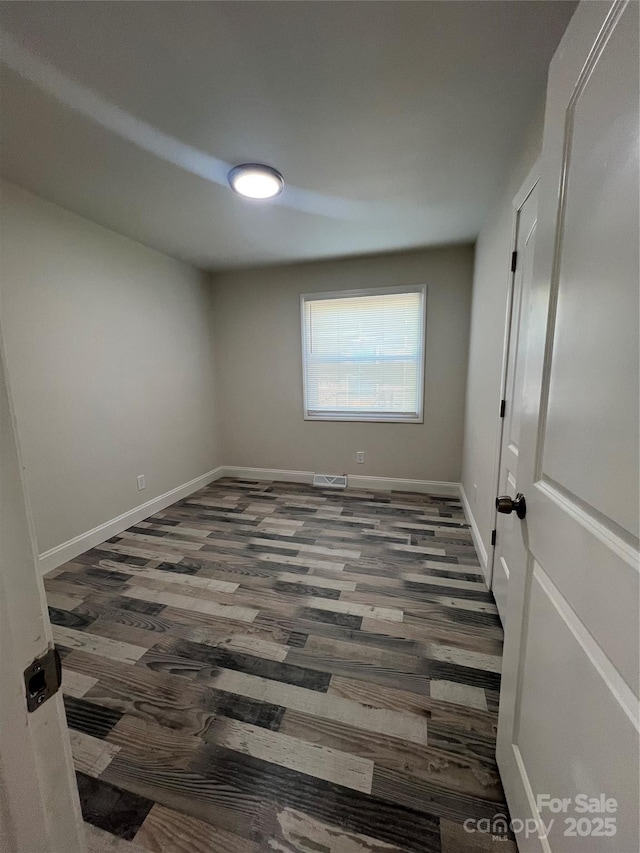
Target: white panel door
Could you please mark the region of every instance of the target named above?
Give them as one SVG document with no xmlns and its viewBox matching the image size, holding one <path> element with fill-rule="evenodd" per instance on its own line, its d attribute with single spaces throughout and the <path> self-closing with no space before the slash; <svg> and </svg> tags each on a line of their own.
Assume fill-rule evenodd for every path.
<svg viewBox="0 0 640 853">
<path fill-rule="evenodd" d="M 538 183 L 537 177 L 530 176 L 514 204 L 516 216 L 516 266 L 513 276 L 504 397 L 504 418 L 502 427 L 498 485 L 499 494 L 515 498 L 518 491 L 518 465 L 524 368 L 525 307 L 527 303 L 533 275 L 533 263 L 537 217 Z M 524 558 L 523 545 L 517 514 L 507 515 L 496 513 L 496 543 L 493 556 L 492 588 L 501 620 L 506 621 L 507 591 L 511 562 L 521 562 Z"/>
<path fill-rule="evenodd" d="M 19 458 L 3 360 L 2 339 L 0 334 L 0 749 L 0 852 L 5 853 L 81 853 L 86 849 L 67 727 L 61 693 L 55 695 L 31 713 L 27 711 L 24 670 L 53 645 L 42 581 L 38 571 L 21 478 Z"/>
<path fill-rule="evenodd" d="M 518 477 L 527 502 L 527 516 L 519 523 L 525 559 L 511 566 L 498 737 L 498 761 L 513 818 L 539 820 L 538 831 L 517 833 L 520 849 L 564 853 L 638 853 L 639 704 L 638 416 L 639 358 L 639 101 L 638 2 L 612 2 L 581 2 L 551 64 L 545 122 L 533 281 L 527 308 L 527 339 Z"/>
</svg>

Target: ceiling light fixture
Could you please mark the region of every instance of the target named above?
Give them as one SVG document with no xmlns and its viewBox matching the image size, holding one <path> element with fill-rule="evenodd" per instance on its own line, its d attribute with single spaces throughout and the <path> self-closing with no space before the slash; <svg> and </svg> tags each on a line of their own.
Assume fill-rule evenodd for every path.
<svg viewBox="0 0 640 853">
<path fill-rule="evenodd" d="M 252 163 L 237 165 L 229 173 L 228 178 L 231 188 L 238 194 L 247 198 L 264 200 L 273 198 L 281 193 L 284 186 L 283 176 L 275 169 L 267 165 Z"/>
</svg>

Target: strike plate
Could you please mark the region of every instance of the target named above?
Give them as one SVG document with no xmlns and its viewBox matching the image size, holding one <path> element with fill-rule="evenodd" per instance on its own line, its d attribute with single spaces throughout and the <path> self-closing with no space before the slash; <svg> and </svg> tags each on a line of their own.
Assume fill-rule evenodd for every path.
<svg viewBox="0 0 640 853">
<path fill-rule="evenodd" d="M 48 650 L 43 656 L 36 658 L 33 662 L 24 672 L 27 707 L 29 712 L 34 711 L 58 691 L 61 683 L 61 660 L 56 647 Z"/>
</svg>

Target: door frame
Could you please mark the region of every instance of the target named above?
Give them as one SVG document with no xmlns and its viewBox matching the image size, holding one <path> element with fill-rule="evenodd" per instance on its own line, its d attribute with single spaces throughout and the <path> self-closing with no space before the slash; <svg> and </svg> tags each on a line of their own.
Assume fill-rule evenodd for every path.
<svg viewBox="0 0 640 853">
<path fill-rule="evenodd" d="M 505 318 L 500 379 L 500 400 L 505 399 L 507 379 L 508 360 L 512 334 L 511 327 L 516 270 L 511 270 L 511 259 L 517 247 L 518 229 L 520 212 L 525 203 L 538 184 L 540 177 L 539 158 L 532 167 L 512 201 L 512 219 L 510 243 L 511 249 L 509 256 L 510 269 Z M 504 430 L 504 417 L 499 413 L 494 457 L 493 488 L 493 495 L 498 496 L 500 480 L 500 468 Z M 494 541 L 490 547 L 490 553 L 487 560 L 487 585 L 491 590 L 493 581 L 496 546 Z M 493 504 L 491 519 L 491 530 L 497 530 L 497 511 Z"/>
<path fill-rule="evenodd" d="M 42 577 L 38 569 L 35 533 L 25 483 L 14 409 L 0 324 L 0 426 L 2 482 L 0 532 L 3 541 L 0 550 L 0 634 L 3 653 L 0 657 L 0 714 L 6 724 L 0 731 L 0 847 L 15 853 L 83 853 L 86 849 L 82 816 L 61 690 L 32 712 L 28 712 L 23 671 L 38 657 L 54 647 Z"/>
</svg>

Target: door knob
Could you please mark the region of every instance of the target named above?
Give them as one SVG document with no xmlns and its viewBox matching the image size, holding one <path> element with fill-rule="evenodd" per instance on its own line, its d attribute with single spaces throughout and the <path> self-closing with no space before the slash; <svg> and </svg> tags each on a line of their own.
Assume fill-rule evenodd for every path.
<svg viewBox="0 0 640 853">
<path fill-rule="evenodd" d="M 496 498 L 496 508 L 498 512 L 505 514 L 510 514 L 515 511 L 519 519 L 524 519 L 526 515 L 526 501 L 524 496 L 522 493 L 518 493 L 514 499 L 508 496 L 500 496 Z"/>
</svg>

